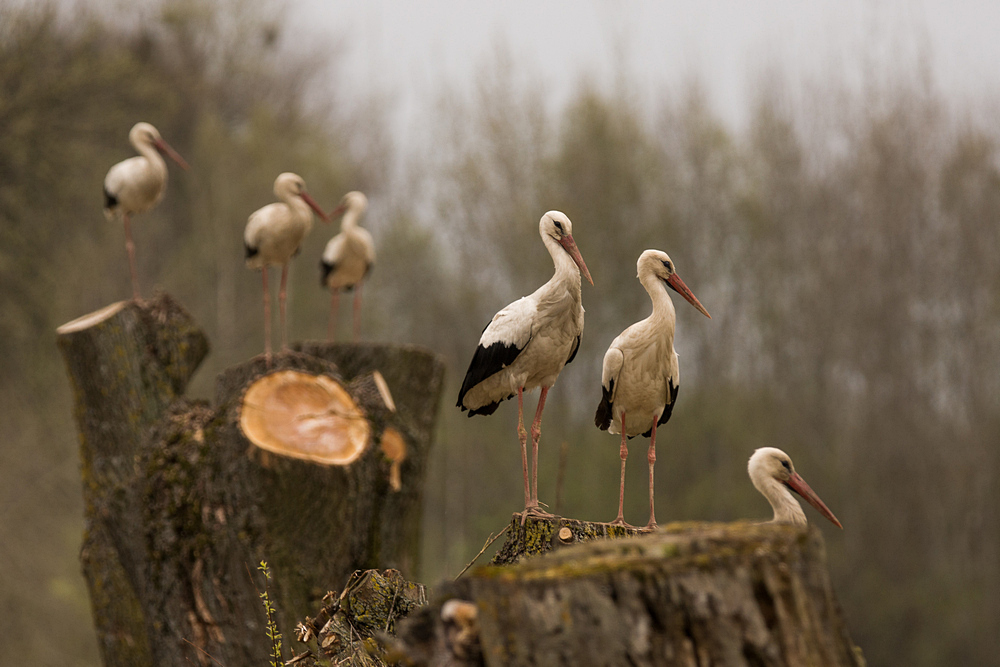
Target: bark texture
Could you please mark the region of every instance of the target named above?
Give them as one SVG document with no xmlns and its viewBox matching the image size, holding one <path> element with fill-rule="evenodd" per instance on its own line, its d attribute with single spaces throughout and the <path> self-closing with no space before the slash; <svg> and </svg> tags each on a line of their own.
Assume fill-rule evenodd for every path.
<svg viewBox="0 0 1000 667">
<path fill-rule="evenodd" d="M 550 520 L 529 516 L 522 522 L 522 513 L 515 513 L 506 532 L 507 537 L 490 562 L 493 565 L 513 565 L 527 558 L 544 554 L 557 549 L 577 543 L 608 539 L 618 539 L 646 534 L 651 532 L 640 528 L 611 525 L 610 523 L 590 522 L 559 517 Z"/>
<path fill-rule="evenodd" d="M 821 534 L 817 528 L 801 529 L 782 525 L 737 523 L 733 524 L 673 524 L 650 535 L 572 545 L 512 566 L 485 566 L 435 592 L 433 604 L 415 611 L 401 626 L 398 645 L 414 665 L 659 665 L 740 667 L 816 665 L 863 666 L 862 652 L 853 645 L 830 585 Z M 447 604 L 458 599 L 475 604 L 476 618 L 461 625 Z M 474 627 L 477 640 L 468 639 Z"/>
<path fill-rule="evenodd" d="M 352 361 L 351 351 L 338 351 L 336 345 L 312 347 L 325 358 L 294 352 L 276 355 L 270 369 L 260 357 L 223 372 L 217 380 L 215 405 L 187 400 L 183 395 L 186 383 L 207 351 L 207 341 L 188 315 L 167 295 L 150 301 L 119 304 L 60 328 L 58 337 L 75 395 L 85 486 L 87 527 L 82 556 L 105 665 L 157 665 L 262 664 L 271 652 L 260 595 L 266 587 L 287 647 L 295 621 L 315 612 L 331 581 L 339 586 L 356 569 L 393 567 L 409 573 L 415 568 L 424 472 L 443 375 L 442 361 L 423 349 L 365 345 L 363 361 Z M 372 444 L 350 466 L 322 465 L 269 453 L 251 444 L 239 429 L 240 404 L 248 384 L 280 368 L 327 376 L 346 386 L 371 423 Z M 391 491 L 389 479 L 392 465 L 378 445 L 387 426 L 401 433 L 409 455 L 400 464 L 400 492 Z M 391 413 L 372 386 L 371 371 L 377 369 L 388 379 L 398 410 Z M 267 583 L 255 567 L 265 559 L 273 576 Z M 345 360 L 341 369 L 331 359 Z"/>
</svg>

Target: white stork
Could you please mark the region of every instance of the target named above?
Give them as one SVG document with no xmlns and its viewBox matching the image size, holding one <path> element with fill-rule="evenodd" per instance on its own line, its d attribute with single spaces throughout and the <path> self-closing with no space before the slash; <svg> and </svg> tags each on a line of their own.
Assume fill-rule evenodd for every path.
<svg viewBox="0 0 1000 667">
<path fill-rule="evenodd" d="M 163 152 L 185 170 L 190 167 L 185 160 L 162 139 L 157 129 L 149 123 L 139 122 L 133 126 L 129 133 L 129 141 L 139 155 L 117 163 L 110 168 L 105 178 L 103 188 L 105 197 L 104 212 L 109 222 L 121 215 L 124 226 L 134 299 L 140 299 L 140 294 L 135 257 L 135 249 L 130 230 L 130 216 L 144 212 L 155 206 L 162 198 L 168 178 L 167 166 L 158 151 Z"/>
<path fill-rule="evenodd" d="M 627 525 L 623 518 L 624 481 L 627 452 L 626 439 L 641 434 L 651 439 L 648 451 L 650 518 L 646 528 L 655 528 L 653 471 L 655 460 L 656 427 L 669 419 L 679 390 L 679 371 L 678 358 L 674 349 L 675 311 L 665 287 L 673 288 L 703 314 L 711 318 L 708 312 L 676 273 L 668 254 L 658 250 L 645 250 L 637 261 L 637 277 L 651 298 L 653 310 L 649 317 L 630 326 L 614 339 L 604 357 L 602 377 L 603 396 L 595 414 L 595 424 L 602 430 L 621 434 L 620 458 L 621 462 L 620 499 L 617 518 L 611 523 L 618 525 Z"/>
<path fill-rule="evenodd" d="M 584 324 L 581 288 L 581 272 L 592 285 L 592 278 L 572 236 L 572 224 L 566 215 L 558 211 L 549 211 L 540 218 L 539 233 L 554 262 L 555 270 L 553 277 L 533 293 L 510 304 L 496 314 L 484 330 L 460 391 L 457 405 L 470 415 L 491 415 L 501 402 L 516 395 L 518 399 L 518 436 L 521 445 L 525 492 L 525 514 L 546 515 L 540 510 L 537 493 L 537 465 L 541 418 L 547 394 L 564 366 L 573 360 L 579 347 Z M 526 440 L 527 435 L 523 423 L 523 391 L 542 387 L 532 428 L 532 482 L 529 488 Z"/>
<path fill-rule="evenodd" d="M 326 246 L 320 263 L 321 273 L 321 284 L 331 290 L 331 303 L 328 324 L 328 340 L 333 341 L 335 334 L 340 291 L 355 290 L 353 310 L 353 334 L 355 342 L 359 339 L 360 312 L 362 297 L 362 283 L 375 262 L 375 250 L 371 234 L 357 223 L 367 209 L 368 201 L 363 192 L 353 191 L 346 194 L 337 208 L 330 215 L 332 219 L 343 213 L 340 233 L 333 237 Z"/>
<path fill-rule="evenodd" d="M 276 178 L 273 191 L 280 202 L 266 205 L 250 215 L 245 229 L 244 238 L 247 268 L 262 269 L 265 328 L 265 355 L 269 365 L 271 356 L 270 311 L 270 295 L 268 285 L 268 266 L 280 265 L 282 269 L 279 293 L 279 305 L 283 348 L 287 345 L 285 305 L 288 264 L 291 258 L 298 253 L 302 241 L 311 229 L 313 222 L 311 209 L 327 222 L 327 216 L 313 199 L 306 193 L 304 180 L 296 174 L 285 171 Z"/>
<path fill-rule="evenodd" d="M 807 519 L 800 505 L 790 491 L 796 492 L 830 521 L 842 529 L 842 525 L 824 503 L 796 472 L 789 456 L 781 450 L 773 447 L 764 447 L 756 450 L 749 460 L 748 472 L 753 485 L 771 504 L 774 514 L 773 522 L 805 526 Z"/>
</svg>

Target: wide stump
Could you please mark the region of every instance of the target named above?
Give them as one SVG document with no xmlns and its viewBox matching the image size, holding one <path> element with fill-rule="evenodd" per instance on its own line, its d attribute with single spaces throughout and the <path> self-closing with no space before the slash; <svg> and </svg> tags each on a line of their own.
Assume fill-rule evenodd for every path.
<svg viewBox="0 0 1000 667">
<path fill-rule="evenodd" d="M 657 665 L 739 667 L 816 665 L 861 667 L 865 660 L 854 646 L 830 586 L 821 534 L 817 528 L 801 529 L 784 525 L 737 523 L 733 524 L 671 524 L 651 535 L 570 545 L 512 566 L 484 566 L 435 592 L 433 604 L 417 610 L 401 624 L 396 648 L 413 665 L 461 664 L 494 666 Z"/>
</svg>

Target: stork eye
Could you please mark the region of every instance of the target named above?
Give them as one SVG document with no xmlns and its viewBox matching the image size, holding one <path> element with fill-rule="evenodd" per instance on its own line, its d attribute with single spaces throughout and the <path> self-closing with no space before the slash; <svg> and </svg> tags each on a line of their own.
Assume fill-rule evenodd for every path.
<svg viewBox="0 0 1000 667">
<path fill-rule="evenodd" d="M 671 262 L 666 260 L 662 260 L 662 263 L 664 267 L 665 268 L 669 271 L 672 271 L 672 267 Z"/>
<path fill-rule="evenodd" d="M 786 460 L 781 460 L 782 465 L 787 471 L 791 472 L 791 470 L 790 463 Z"/>
<path fill-rule="evenodd" d="M 561 234 L 563 231 L 563 227 L 560 221 L 554 221 L 554 224 L 557 229 Z"/>
</svg>

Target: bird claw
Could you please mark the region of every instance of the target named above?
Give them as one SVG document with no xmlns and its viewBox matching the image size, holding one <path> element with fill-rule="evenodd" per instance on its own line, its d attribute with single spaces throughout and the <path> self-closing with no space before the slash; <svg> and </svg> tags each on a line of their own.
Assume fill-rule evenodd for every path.
<svg viewBox="0 0 1000 667">
<path fill-rule="evenodd" d="M 637 529 L 637 527 L 630 524 L 626 522 L 623 518 L 620 517 L 607 524 L 613 526 L 619 526 L 630 529 Z"/>
<path fill-rule="evenodd" d="M 541 503 L 537 505 L 526 506 L 521 514 L 521 526 L 524 526 L 528 517 L 530 516 L 534 518 L 545 520 L 553 520 L 559 518 L 558 516 L 542 510 Z"/>
</svg>

